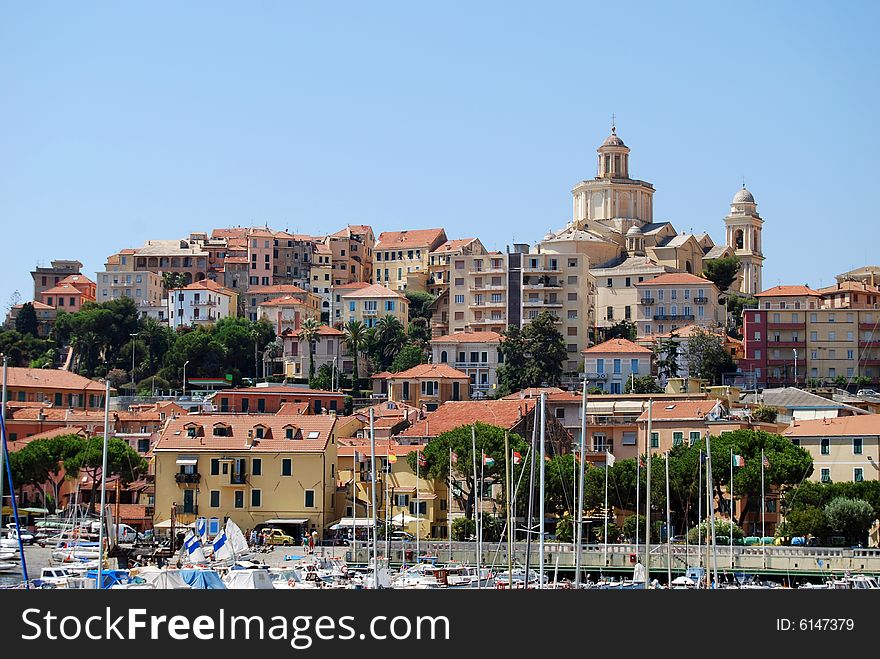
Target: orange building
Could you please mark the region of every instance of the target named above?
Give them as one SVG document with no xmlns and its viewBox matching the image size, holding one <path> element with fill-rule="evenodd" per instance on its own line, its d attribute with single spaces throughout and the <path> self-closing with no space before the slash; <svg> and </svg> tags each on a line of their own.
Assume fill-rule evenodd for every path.
<svg viewBox="0 0 880 659">
<path fill-rule="evenodd" d="M 48 306 L 72 313 L 80 310 L 84 302 L 96 300 L 96 283 L 83 275 L 75 274 L 64 278 L 56 285 L 41 292 L 41 302 Z"/>
</svg>

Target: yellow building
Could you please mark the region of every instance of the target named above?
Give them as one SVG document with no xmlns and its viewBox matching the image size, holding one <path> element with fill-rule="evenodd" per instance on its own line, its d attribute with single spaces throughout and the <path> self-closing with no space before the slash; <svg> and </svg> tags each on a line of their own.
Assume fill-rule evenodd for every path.
<svg viewBox="0 0 880 659">
<path fill-rule="evenodd" d="M 341 296 L 342 312 L 342 322 L 361 321 L 367 328 L 374 327 L 379 319 L 388 316 L 395 317 L 403 326 L 405 330 L 408 325 L 408 300 L 404 295 L 379 284 L 376 284 L 348 292 Z"/>
<path fill-rule="evenodd" d="M 432 411 L 447 401 L 461 401 L 470 400 L 470 376 L 446 364 L 421 364 L 402 372 L 383 374 L 387 384 L 388 399 L 393 402 L 400 402 L 417 407 L 424 406 L 427 411 Z"/>
<path fill-rule="evenodd" d="M 375 283 L 380 283 L 396 291 L 411 290 L 426 291 L 428 287 L 430 253 L 448 240 L 443 228 L 424 229 L 384 232 L 380 235 L 375 248 Z"/>
<path fill-rule="evenodd" d="M 796 422 L 781 434 L 809 452 L 813 459 L 814 470 L 810 477 L 812 481 L 827 482 L 858 482 L 880 479 L 880 415 L 858 415 L 844 417 L 794 421 Z"/>
<path fill-rule="evenodd" d="M 181 416 L 168 421 L 154 450 L 155 488 L 154 524 L 170 519 L 174 513 L 178 523 L 189 523 L 200 517 L 219 520 L 230 518 L 244 530 L 280 520 L 285 531 L 296 536 L 315 529 L 320 535 L 330 522 L 335 508 L 337 446 L 335 436 L 335 415 L 294 416 L 206 414 Z"/>
</svg>

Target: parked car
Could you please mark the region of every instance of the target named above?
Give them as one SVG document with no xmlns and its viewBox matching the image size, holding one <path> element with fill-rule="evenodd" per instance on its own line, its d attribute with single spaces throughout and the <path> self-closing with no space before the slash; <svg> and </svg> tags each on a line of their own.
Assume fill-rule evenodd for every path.
<svg viewBox="0 0 880 659">
<path fill-rule="evenodd" d="M 290 546 L 294 544 L 294 538 L 291 536 L 284 533 L 281 529 L 275 528 L 266 528 L 261 531 L 264 540 L 264 544 L 269 545 L 275 545 Z"/>
<path fill-rule="evenodd" d="M 34 535 L 24 528 L 21 528 L 21 543 L 29 545 L 33 545 L 35 540 Z M 10 540 L 18 541 L 19 537 L 18 532 L 14 523 L 8 523 L 7 528 L 6 537 Z"/>
<path fill-rule="evenodd" d="M 880 397 L 877 391 L 873 389 L 861 389 L 857 391 L 857 396 L 862 397 Z"/>
</svg>

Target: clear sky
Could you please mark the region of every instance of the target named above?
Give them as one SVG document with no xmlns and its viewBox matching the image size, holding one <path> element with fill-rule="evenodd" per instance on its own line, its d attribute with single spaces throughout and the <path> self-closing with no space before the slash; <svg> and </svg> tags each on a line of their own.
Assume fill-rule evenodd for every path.
<svg viewBox="0 0 880 659">
<path fill-rule="evenodd" d="M 679 230 L 708 231 L 722 243 L 724 215 L 744 176 L 764 219 L 765 287 L 781 283 L 830 284 L 835 273 L 880 260 L 876 196 L 880 59 L 877 3 L 740 2 L 675 4 L 652 2 L 396 2 L 19 2 L 0 0 L 0 214 L 5 248 L 0 267 L 0 305 L 17 289 L 27 301 L 33 293 L 29 270 L 54 258 L 78 258 L 92 278 L 109 254 L 152 238 L 176 238 L 222 226 L 261 224 L 316 234 L 334 231 L 348 223 L 370 223 L 375 231 L 444 226 L 450 238 L 476 235 L 489 247 L 502 248 L 513 240 L 536 243 L 549 228 L 561 228 L 571 217 L 571 186 L 595 175 L 596 148 L 607 135 L 614 112 L 619 134 L 632 149 L 630 174 L 655 184 L 655 221 L 671 220 Z"/>
</svg>

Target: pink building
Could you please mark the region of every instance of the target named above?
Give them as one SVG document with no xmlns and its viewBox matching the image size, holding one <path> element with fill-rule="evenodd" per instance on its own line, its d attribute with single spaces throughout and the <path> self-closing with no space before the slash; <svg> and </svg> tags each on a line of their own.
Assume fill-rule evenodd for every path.
<svg viewBox="0 0 880 659">
<path fill-rule="evenodd" d="M 57 285 L 42 292 L 40 302 L 45 305 L 69 312 L 79 311 L 85 301 L 96 301 L 96 283 L 83 275 L 75 274 L 64 278 Z"/>
</svg>

